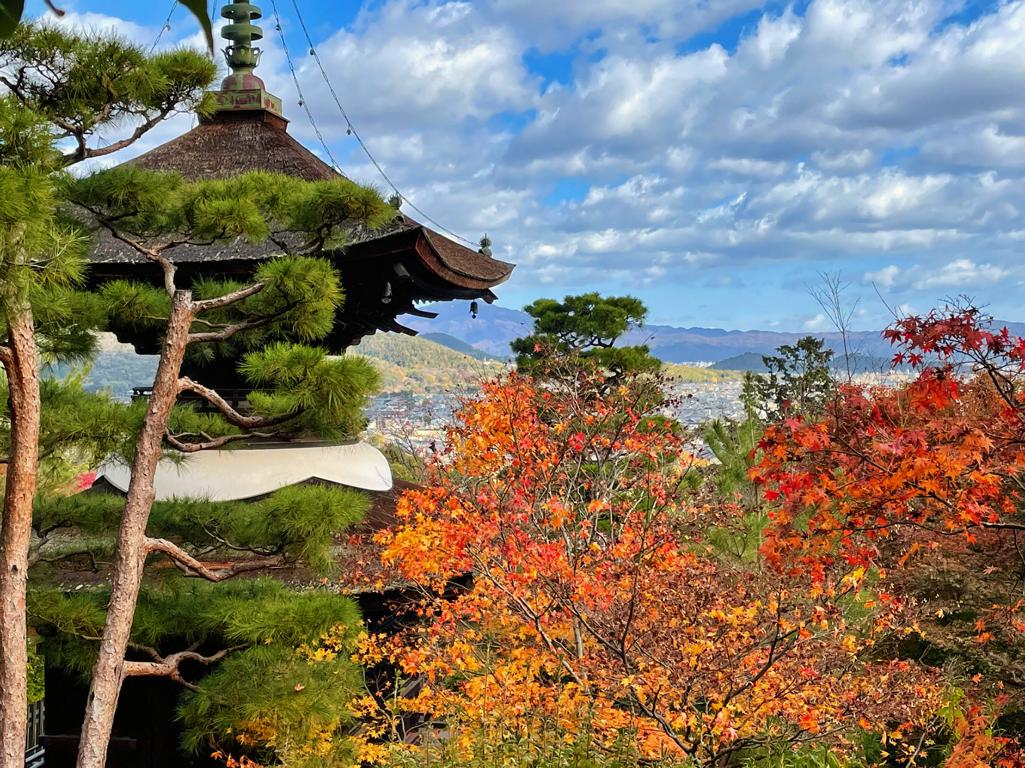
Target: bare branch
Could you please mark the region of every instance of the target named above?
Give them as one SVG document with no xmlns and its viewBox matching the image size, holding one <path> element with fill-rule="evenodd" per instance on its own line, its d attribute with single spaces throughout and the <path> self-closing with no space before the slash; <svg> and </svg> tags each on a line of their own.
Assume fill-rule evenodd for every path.
<svg viewBox="0 0 1025 768">
<path fill-rule="evenodd" d="M 176 268 L 172 261 L 160 253 L 164 248 L 151 248 L 132 238 L 125 235 L 113 225 L 113 220 L 103 215 L 100 211 L 78 202 L 77 204 L 94 215 L 98 223 L 106 229 L 113 238 L 129 246 L 149 260 L 159 265 L 163 271 L 165 292 L 173 299 L 176 291 L 175 278 Z"/>
<path fill-rule="evenodd" d="M 154 661 L 124 661 L 124 677 L 152 676 L 157 677 L 167 677 L 194 691 L 198 689 L 195 685 L 187 681 L 181 676 L 180 669 L 181 662 L 191 661 L 208 666 L 216 663 L 228 655 L 234 648 L 227 648 L 209 656 L 198 653 L 195 645 L 186 650 L 165 656 L 161 656 L 154 648 L 132 644 L 133 648 L 149 655 Z"/>
<path fill-rule="evenodd" d="M 240 428 L 249 430 L 262 429 L 280 424 L 290 417 L 284 416 L 271 418 L 256 416 L 245 416 L 232 407 L 218 392 L 187 377 L 181 377 L 179 381 L 179 392 L 191 392 L 199 396 L 219 411 L 229 423 Z"/>
<path fill-rule="evenodd" d="M 164 539 L 146 538 L 146 553 L 160 552 L 168 556 L 188 576 L 198 576 L 213 582 L 219 582 L 233 577 L 242 573 L 269 568 L 279 567 L 285 563 L 284 557 L 280 555 L 234 563 L 224 567 L 213 567 L 198 560 L 173 543 Z"/>
<path fill-rule="evenodd" d="M 239 434 L 227 435 L 197 443 L 184 442 L 169 432 L 165 436 L 166 441 L 172 448 L 183 453 L 195 453 L 207 450 L 215 450 L 223 447 L 231 443 L 246 439 L 274 437 L 276 433 L 266 432 L 250 432 Z"/>
<path fill-rule="evenodd" d="M 105 156 L 125 148 L 133 144 L 174 111 L 174 105 L 163 109 L 147 119 L 135 129 L 130 136 L 100 148 L 90 149 L 85 140 L 84 129 L 72 130 L 63 125 L 60 126 L 70 133 L 76 139 L 78 146 L 76 150 L 63 156 L 62 161 L 65 166 L 74 164 L 86 159 Z"/>
</svg>

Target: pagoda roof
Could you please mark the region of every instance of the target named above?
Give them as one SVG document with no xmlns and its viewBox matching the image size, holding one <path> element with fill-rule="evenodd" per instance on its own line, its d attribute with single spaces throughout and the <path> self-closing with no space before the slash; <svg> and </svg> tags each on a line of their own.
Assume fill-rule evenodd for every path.
<svg viewBox="0 0 1025 768">
<path fill-rule="evenodd" d="M 378 330 L 416 334 L 396 321 L 400 314 L 434 317 L 415 308 L 416 303 L 481 299 L 490 303 L 496 298 L 491 289 L 507 280 L 515 266 L 463 245 L 397 211 L 394 221 L 378 229 L 353 231 L 348 246 L 325 253 L 340 270 L 347 299 L 327 343 L 341 350 Z M 256 170 L 280 173 L 310 181 L 335 179 L 343 176 L 288 134 L 286 120 L 268 109 L 224 110 L 203 119 L 190 131 L 127 162 L 147 169 L 179 173 L 189 181 L 228 178 Z M 181 245 L 164 252 L 178 267 L 178 283 L 185 288 L 194 280 L 210 277 L 244 278 L 261 263 L 282 254 L 282 247 L 272 242 L 250 243 L 240 239 L 211 245 Z M 90 279 L 94 284 L 123 278 L 160 281 L 160 269 L 128 246 L 100 230 L 90 256 Z M 153 351 L 145 338 L 122 338 L 142 353 Z M 301 237 L 292 244 L 301 246 Z"/>
<path fill-rule="evenodd" d="M 311 181 L 329 180 L 339 175 L 333 168 L 304 147 L 287 132 L 287 121 L 270 113 L 251 116 L 247 114 L 217 113 L 213 119 L 204 119 L 193 129 L 133 159 L 130 163 L 151 170 L 176 172 L 189 181 L 226 178 L 253 171 L 271 171 Z"/>
</svg>

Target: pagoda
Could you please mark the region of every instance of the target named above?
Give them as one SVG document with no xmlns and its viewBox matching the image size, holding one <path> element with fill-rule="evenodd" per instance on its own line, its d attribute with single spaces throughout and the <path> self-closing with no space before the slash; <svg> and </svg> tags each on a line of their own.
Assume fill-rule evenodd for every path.
<svg viewBox="0 0 1025 768">
<path fill-rule="evenodd" d="M 417 309 L 416 303 L 460 300 L 493 302 L 493 288 L 508 279 L 514 265 L 492 258 L 486 239 L 480 250 L 471 249 L 396 211 L 396 217 L 382 229 L 356 231 L 347 246 L 321 253 L 339 269 L 346 299 L 327 338 L 320 343 L 337 354 L 378 330 L 416 335 L 396 319 L 403 314 L 431 318 L 437 314 Z M 290 136 L 280 97 L 270 94 L 255 71 L 260 59 L 259 7 L 246 2 L 232 2 L 222 7 L 221 15 L 230 21 L 220 32 L 228 42 L 223 54 L 231 72 L 212 95 L 216 106 L 192 130 L 128 162 L 148 170 L 176 172 L 189 181 L 230 178 L 254 170 L 276 172 L 309 181 L 336 179 L 342 175 Z M 158 499 L 188 496 L 233 500 L 258 498 L 287 485 L 305 481 L 330 482 L 376 492 L 389 492 L 393 485 L 385 456 L 369 445 L 319 445 L 279 443 L 256 451 L 225 450 L 193 455 L 183 467 L 169 462 L 156 481 Z M 240 239 L 213 245 L 182 244 L 164 252 L 177 267 L 176 280 L 183 289 L 202 279 L 248 279 L 263 262 L 282 253 L 274 242 L 253 244 Z M 161 281 L 160 268 L 124 244 L 100 232 L 90 258 L 89 280 L 94 286 L 118 279 Z M 200 367 L 187 363 L 183 373 L 218 389 L 235 404 L 243 405 L 246 393 L 233 364 Z M 138 354 L 158 354 L 160 341 L 156 335 L 128 328 L 113 328 L 120 341 L 132 344 Z M 102 469 L 99 482 L 103 489 L 125 492 L 129 478 L 126 467 L 114 465 Z M 135 393 L 145 397 L 145 387 Z"/>
<path fill-rule="evenodd" d="M 325 344 L 339 352 L 378 330 L 416 334 L 395 319 L 404 314 L 432 318 L 437 315 L 417 309 L 415 303 L 460 300 L 494 302 L 493 288 L 509 278 L 514 265 L 492 258 L 486 238 L 478 250 L 463 245 L 399 212 L 384 229 L 355 232 L 348 246 L 324 253 L 340 270 L 347 299 Z M 229 42 L 223 53 L 231 72 L 212 95 L 217 108 L 190 131 L 130 161 L 144 169 L 175 172 L 190 181 L 229 178 L 250 171 L 271 171 L 310 181 L 334 179 L 342 175 L 290 136 L 280 97 L 270 94 L 255 72 L 262 51 L 253 45 L 262 38 L 262 30 L 252 22 L 260 17 L 260 9 L 247 2 L 232 2 L 222 8 L 221 15 L 231 21 L 220 32 Z M 176 265 L 180 288 L 188 288 L 193 280 L 209 277 L 249 277 L 260 263 L 281 253 L 275 243 L 252 244 L 238 241 L 210 246 L 182 245 L 164 252 Z M 92 284 L 118 279 L 159 279 L 158 267 L 115 239 L 100 235 L 90 259 Z M 142 354 L 156 353 L 160 340 L 153 338 L 125 338 Z"/>
</svg>

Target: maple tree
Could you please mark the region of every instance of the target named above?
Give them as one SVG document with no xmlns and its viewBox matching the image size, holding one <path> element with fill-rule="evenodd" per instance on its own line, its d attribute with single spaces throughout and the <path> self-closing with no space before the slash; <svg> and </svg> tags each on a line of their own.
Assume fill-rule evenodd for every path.
<svg viewBox="0 0 1025 768">
<path fill-rule="evenodd" d="M 763 556 L 781 572 L 793 577 L 808 573 L 820 589 L 829 589 L 852 573 L 872 569 L 886 580 L 886 588 L 915 603 L 922 627 L 912 651 L 936 665 L 953 663 L 963 671 L 951 679 L 981 697 L 997 694 L 1010 712 L 1021 706 L 1020 695 L 1004 695 L 1005 683 L 1014 683 L 1025 655 L 1020 538 L 1025 529 L 1022 507 L 1025 491 L 1025 344 L 966 301 L 924 315 L 901 318 L 885 334 L 896 347 L 893 363 L 912 369 L 899 386 L 842 385 L 819 417 L 790 417 L 767 427 L 759 446 L 759 461 L 750 473 L 772 507 L 764 533 Z M 959 738 L 964 726 L 949 728 L 958 741 L 950 764 L 968 765 L 972 749 L 1013 750 L 996 736 Z M 897 655 L 912 649 L 896 647 Z"/>
<path fill-rule="evenodd" d="M 627 745 L 639 759 L 689 761 L 695 765 L 722 765 L 762 745 L 824 741 L 843 751 L 859 728 L 923 727 L 940 698 L 932 679 L 910 663 L 868 663 L 861 652 L 894 629 L 897 607 L 874 596 L 858 573 L 830 590 L 806 590 L 772 572 L 723 558 L 703 541 L 703 532 L 721 511 L 693 501 L 700 465 L 673 423 L 661 418 L 650 377 L 629 377 L 597 399 L 590 376 L 582 374 L 577 386 L 543 384 L 516 374 L 484 385 L 481 397 L 464 405 L 448 435 L 449 448 L 429 468 L 429 487 L 406 493 L 399 506 L 402 525 L 380 535 L 386 557 L 424 596 L 415 608 L 419 621 L 395 638 L 367 638 L 362 654 L 366 663 L 392 662 L 399 676 L 365 700 L 366 715 L 418 733 L 422 744 L 431 745 L 434 724 L 444 723 L 444 747 L 463 761 L 483 755 L 497 759 L 511 743 L 525 762 L 544 758 L 548 738 L 571 744 L 587 741 L 588 754 L 615 754 Z"/>
<path fill-rule="evenodd" d="M 843 385 L 821 418 L 790 417 L 768 428 L 761 443 L 762 461 L 751 473 L 770 501 L 778 501 L 766 554 L 777 561 L 785 551 L 800 553 L 799 561 L 825 575 L 824 566 L 865 567 L 879 562 L 881 540 L 909 529 L 976 542 L 983 531 L 1025 532 L 1022 516 L 1025 424 L 1025 341 L 1015 338 L 1006 330 L 988 330 L 989 319 L 972 306 L 955 306 L 923 317 L 905 317 L 885 332 L 898 349 L 893 362 L 909 364 L 918 373 L 900 387 Z"/>
</svg>

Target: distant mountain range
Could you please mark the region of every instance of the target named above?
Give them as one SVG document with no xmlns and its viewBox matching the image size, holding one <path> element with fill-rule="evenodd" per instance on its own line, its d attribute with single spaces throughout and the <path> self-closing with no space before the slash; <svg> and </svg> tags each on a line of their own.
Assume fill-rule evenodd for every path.
<svg viewBox="0 0 1025 768">
<path fill-rule="evenodd" d="M 506 363 L 455 338 L 439 334 L 429 334 L 417 337 L 388 333 L 366 337 L 348 352 L 368 358 L 381 375 L 381 391 L 386 394 L 400 392 L 416 393 L 465 392 L 474 388 L 483 379 L 495 376 L 507 369 Z M 106 391 L 119 400 L 128 400 L 133 388 L 150 385 L 155 375 L 157 356 L 137 356 L 128 345 L 119 344 L 109 336 L 104 336 L 96 359 L 89 365 L 85 382 L 86 388 L 92 391 Z M 57 366 L 47 372 L 59 377 L 69 373 L 68 366 Z"/>
<path fill-rule="evenodd" d="M 481 380 L 504 370 L 511 355 L 508 343 L 529 333 L 533 321 L 525 312 L 481 304 L 477 318 L 471 317 L 467 302 L 434 305 L 431 309 L 440 313 L 436 320 L 409 318 L 407 323 L 422 333 L 418 338 L 394 334 L 375 334 L 350 351 L 370 357 L 381 373 L 384 392 L 436 392 L 465 390 Z M 739 331 L 697 327 L 681 328 L 664 325 L 650 325 L 628 333 L 623 343 L 647 343 L 657 357 L 670 364 L 708 362 L 715 371 L 763 370 L 762 356 L 774 354 L 779 346 L 796 342 L 809 332 Z M 132 388 L 152 382 L 157 358 L 136 356 L 129 347 L 106 337 L 85 381 L 92 390 L 107 390 L 120 399 L 129 398 Z M 885 371 L 894 352 L 879 332 L 861 331 L 848 336 L 855 371 Z M 840 336 L 835 333 L 816 334 L 838 353 L 843 348 Z M 714 379 L 716 374 L 691 371 L 677 372 L 694 380 Z M 1006 322 L 1012 333 L 1025 337 L 1025 323 Z M 50 373 L 62 376 L 67 370 L 62 365 Z"/>
<path fill-rule="evenodd" d="M 729 363 L 734 371 L 761 368 L 761 356 L 774 353 L 780 346 L 793 343 L 809 334 L 824 339 L 828 347 L 839 354 L 844 346 L 840 334 L 815 332 L 742 331 L 699 327 L 684 328 L 666 325 L 647 325 L 627 333 L 622 342 L 628 344 L 647 344 L 655 355 L 667 363 L 704 362 L 717 363 L 716 368 L 725 369 Z M 440 313 L 436 319 L 412 319 L 408 324 L 422 333 L 440 334 L 460 340 L 479 350 L 498 357 L 510 357 L 509 344 L 513 339 L 527 335 L 532 327 L 532 318 L 524 312 L 481 303 L 476 319 L 472 317 L 466 302 L 450 302 L 425 308 Z M 875 370 L 886 367 L 893 353 L 890 345 L 882 336 L 882 331 L 858 331 L 848 334 L 849 351 L 857 361 L 857 367 L 862 370 Z M 1025 335 L 1025 323 L 998 321 L 997 326 L 1007 325 L 1014 334 Z"/>
</svg>

